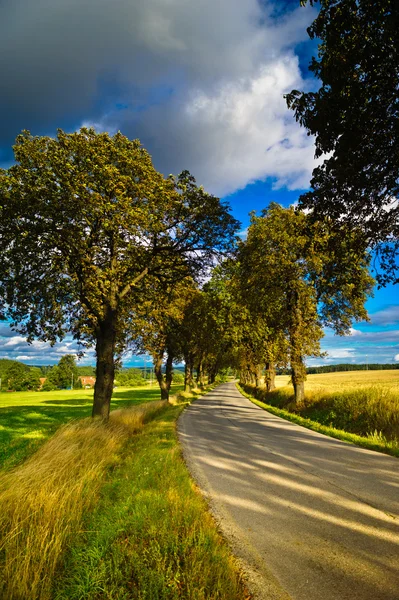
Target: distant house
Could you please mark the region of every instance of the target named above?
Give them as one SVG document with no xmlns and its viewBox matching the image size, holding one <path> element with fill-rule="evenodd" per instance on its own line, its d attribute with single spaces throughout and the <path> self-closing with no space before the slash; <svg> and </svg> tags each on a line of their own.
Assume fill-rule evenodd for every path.
<svg viewBox="0 0 399 600">
<path fill-rule="evenodd" d="M 96 378 L 92 376 L 79 376 L 78 380 L 79 379 L 81 381 L 83 388 L 88 388 L 86 389 L 93 388 L 95 384 Z"/>
<path fill-rule="evenodd" d="M 41 389 L 46 381 L 48 379 L 45 377 L 41 377 L 39 378 L 40 382 L 40 388 L 38 389 Z"/>
</svg>

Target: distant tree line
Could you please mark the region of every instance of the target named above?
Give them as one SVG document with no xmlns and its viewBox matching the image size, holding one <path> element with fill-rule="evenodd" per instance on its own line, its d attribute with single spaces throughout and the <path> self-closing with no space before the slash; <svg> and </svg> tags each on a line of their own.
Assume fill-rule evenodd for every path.
<svg viewBox="0 0 399 600">
<path fill-rule="evenodd" d="M 379 363 L 359 364 L 355 364 L 351 363 L 347 364 L 343 364 L 336 364 L 319 366 L 311 367 L 307 367 L 307 373 L 310 374 L 324 373 L 345 371 L 374 370 L 388 370 L 399 369 L 399 363 Z"/>
</svg>

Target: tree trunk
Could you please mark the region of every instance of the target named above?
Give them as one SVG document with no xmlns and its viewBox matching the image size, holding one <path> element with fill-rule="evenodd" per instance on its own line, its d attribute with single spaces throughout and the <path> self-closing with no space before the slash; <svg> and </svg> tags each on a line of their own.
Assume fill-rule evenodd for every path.
<svg viewBox="0 0 399 600">
<path fill-rule="evenodd" d="M 194 386 L 193 373 L 193 360 L 191 355 L 185 357 L 185 370 L 184 387 L 184 391 L 189 393 Z"/>
<path fill-rule="evenodd" d="M 292 383 L 294 388 L 295 404 L 298 406 L 302 404 L 304 399 L 304 383 L 306 379 L 306 369 L 301 355 L 296 356 L 294 355 L 291 359 L 291 375 Z"/>
<path fill-rule="evenodd" d="M 302 380 L 303 381 L 294 382 L 294 379 L 293 381 L 294 393 L 295 399 L 295 403 L 298 407 L 299 406 L 303 403 L 304 397 L 304 381 Z"/>
<path fill-rule="evenodd" d="M 168 349 L 168 353 L 166 362 L 165 377 L 165 381 L 168 393 L 168 398 L 169 400 L 169 396 L 170 388 L 172 383 L 173 375 L 173 360 L 174 358 L 171 352 Z"/>
<path fill-rule="evenodd" d="M 163 356 L 163 352 L 155 356 L 154 363 L 154 371 L 160 388 L 161 394 L 161 400 L 169 401 L 169 390 L 166 381 L 162 372 Z"/>
<path fill-rule="evenodd" d="M 200 361 L 197 368 L 197 383 L 198 387 L 203 388 L 204 386 L 204 370 L 203 363 L 204 362 Z"/>
<path fill-rule="evenodd" d="M 301 331 L 302 315 L 299 304 L 299 294 L 296 289 L 292 289 L 289 296 L 288 309 L 290 312 L 291 323 L 290 328 L 290 342 L 291 348 L 290 352 L 291 372 L 291 378 L 294 390 L 295 402 L 296 406 L 302 405 L 304 398 L 304 383 L 306 379 L 306 368 L 304 363 L 302 354 Z"/>
<path fill-rule="evenodd" d="M 265 380 L 266 392 L 270 392 L 277 388 L 276 387 L 275 382 L 275 378 L 276 374 L 274 364 L 271 362 L 267 362 L 266 365 L 265 375 L 264 382 Z"/>
<path fill-rule="evenodd" d="M 261 383 L 262 375 L 262 368 L 263 367 L 259 366 L 256 368 L 255 377 L 255 384 L 256 388 L 259 388 Z"/>
<path fill-rule="evenodd" d="M 110 406 L 113 388 L 115 373 L 115 365 L 114 361 L 116 337 L 116 313 L 110 309 L 106 317 L 103 322 L 99 324 L 96 343 L 96 380 L 94 388 L 94 393 L 92 415 L 94 417 L 100 417 L 105 421 L 109 419 Z"/>
</svg>

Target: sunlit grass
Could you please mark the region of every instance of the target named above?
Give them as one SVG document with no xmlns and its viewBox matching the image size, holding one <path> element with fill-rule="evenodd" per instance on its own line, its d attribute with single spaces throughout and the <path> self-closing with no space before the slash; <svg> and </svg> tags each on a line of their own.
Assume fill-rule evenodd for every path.
<svg viewBox="0 0 399 600">
<path fill-rule="evenodd" d="M 228 548 L 219 535 L 205 504 L 190 478 L 179 449 L 174 422 L 184 407 L 158 402 L 149 403 L 113 411 L 108 425 L 87 418 L 64 425 L 30 458 L 18 467 L 0 475 L 0 597 L 9 600 L 113 599 L 170 600 L 188 598 L 195 599 L 243 600 L 248 596 L 241 582 L 241 577 Z"/>
<path fill-rule="evenodd" d="M 75 419 L 85 418 L 91 415 L 93 396 L 93 390 L 64 390 L 53 392 L 20 392 L 0 394 L 0 470 L 9 469 L 19 464 L 39 448 L 46 440 L 50 438 L 61 425 Z M 144 387 L 132 388 L 118 388 L 114 391 L 111 404 L 111 410 L 121 407 L 137 405 L 150 401 L 159 399 L 160 394 L 158 385 Z M 173 386 L 171 390 L 175 393 L 182 390 L 182 386 Z"/>
<path fill-rule="evenodd" d="M 309 375 L 305 385 L 305 401 L 299 406 L 295 406 L 292 386 L 288 385 L 289 376 L 279 376 L 277 380 L 277 389 L 267 394 L 264 389 L 257 389 L 252 386 L 244 386 L 245 391 L 270 407 L 285 411 L 286 415 L 279 415 L 327 434 L 353 441 L 337 432 L 346 432 L 370 441 L 369 447 L 397 455 L 399 451 L 399 370 L 390 371 L 370 371 L 348 372 Z M 322 431 L 318 425 L 311 426 L 311 422 L 326 428 Z M 299 420 L 289 417 L 293 412 Z M 367 444 L 358 440 L 354 442 L 363 445 Z"/>
<path fill-rule="evenodd" d="M 399 370 L 371 370 L 363 371 L 351 371 L 330 373 L 312 374 L 307 376 L 305 387 L 308 392 L 321 391 L 333 392 L 354 389 L 359 389 L 377 385 L 379 387 L 388 389 L 399 394 Z M 290 379 L 289 375 L 276 376 L 276 384 L 277 388 L 289 386 Z"/>
<path fill-rule="evenodd" d="M 18 468 L 0 476 L 0 598 L 15 599 L 51 598 L 50 589 L 54 573 L 67 543 L 78 528 L 84 511 L 93 506 L 107 468 L 118 462 L 118 455 L 128 437 L 142 428 L 146 420 L 165 407 L 164 402 L 153 402 L 138 407 L 114 411 L 107 426 L 91 419 L 84 419 L 64 426 L 33 456 Z"/>
<path fill-rule="evenodd" d="M 53 588 L 53 600 L 103 599 L 172 600 L 184 599 L 201 600 L 243 600 L 248 597 L 241 583 L 239 573 L 226 545 L 220 537 L 204 502 L 189 477 L 179 449 L 174 423 L 182 410 L 181 406 L 170 407 L 146 427 L 141 434 L 133 439 L 120 464 L 101 492 L 99 503 L 85 519 L 83 533 L 70 550 Z"/>
<path fill-rule="evenodd" d="M 238 386 L 239 391 L 259 407 L 277 416 L 322 434 L 372 450 L 385 453 L 394 456 L 399 457 L 399 444 L 394 440 L 389 441 L 380 434 L 376 432 L 366 437 L 358 435 L 323 424 L 309 418 L 304 417 L 297 413 L 294 413 L 287 410 L 278 408 L 265 402 L 257 400 L 249 391 L 254 392 L 254 390 L 250 390 L 250 386 Z"/>
</svg>

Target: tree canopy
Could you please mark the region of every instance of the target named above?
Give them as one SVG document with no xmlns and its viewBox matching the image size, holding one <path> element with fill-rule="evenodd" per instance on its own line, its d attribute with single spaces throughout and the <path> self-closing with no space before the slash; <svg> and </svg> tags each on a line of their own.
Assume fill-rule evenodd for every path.
<svg viewBox="0 0 399 600">
<path fill-rule="evenodd" d="M 362 227 L 370 244 L 375 245 L 381 261 L 382 271 L 379 275 L 379 282 L 398 281 L 395 259 L 399 246 L 399 50 L 399 5 L 396 0 L 320 0 L 320 12 L 308 30 L 310 38 L 319 40 L 318 56 L 312 59 L 309 69 L 322 83 L 318 91 L 304 92 L 294 90 L 286 96 L 289 107 L 294 110 L 296 119 L 315 137 L 316 157 L 324 157 L 324 162 L 313 171 L 311 190 L 300 197 L 300 206 L 313 210 L 316 218 L 328 215 L 338 224 L 345 222 Z"/>
<path fill-rule="evenodd" d="M 136 308 L 150 290 L 162 293 L 163 288 L 189 276 L 199 279 L 213 263 L 217 255 L 231 249 L 238 223 L 229 213 L 229 206 L 197 186 L 193 177 L 186 170 L 177 177 L 165 178 L 154 169 L 149 155 L 138 140 L 132 141 L 119 133 L 112 136 L 84 128 L 70 135 L 59 130 L 56 138 L 32 136 L 28 131 L 18 136 L 14 148 L 16 164 L 0 174 L 1 217 L 0 222 L 0 298 L 2 315 L 10 319 L 14 327 L 30 340 L 37 338 L 54 342 L 69 332 L 85 347 L 95 345 L 97 361 L 93 414 L 108 418 L 115 371 L 115 357 L 126 347 Z"/>
<path fill-rule="evenodd" d="M 273 202 L 263 213 L 261 217 L 252 216 L 247 239 L 240 244 L 237 256 L 238 263 L 233 276 L 237 279 L 238 301 L 246 307 L 249 316 L 250 330 L 243 329 L 243 341 L 247 351 L 247 360 L 256 380 L 257 361 L 272 365 L 290 363 L 296 401 L 302 402 L 306 372 L 304 360 L 306 356 L 321 356 L 320 340 L 323 335 L 322 325 L 330 326 L 340 335 L 348 333 L 352 320 L 368 319 L 364 306 L 365 300 L 372 290 L 373 280 L 368 273 L 369 255 L 366 248 L 360 244 L 364 238 L 357 239 L 352 230 L 342 237 L 329 227 L 329 222 L 314 222 L 303 212 L 293 208 L 285 209 Z M 271 388 L 273 377 L 268 365 L 266 386 Z M 264 332 L 261 340 L 251 333 L 251 329 Z"/>
</svg>

